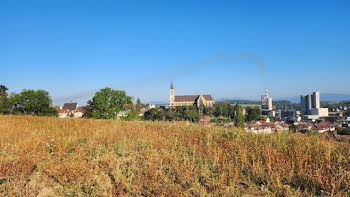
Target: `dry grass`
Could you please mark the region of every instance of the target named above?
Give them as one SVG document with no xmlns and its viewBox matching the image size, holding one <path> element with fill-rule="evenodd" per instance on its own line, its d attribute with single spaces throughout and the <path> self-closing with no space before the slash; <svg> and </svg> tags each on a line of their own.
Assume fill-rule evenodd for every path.
<svg viewBox="0 0 350 197">
<path fill-rule="evenodd" d="M 272 135 L 264 134 L 257 135 L 235 129 L 211 128 L 195 125 L 175 125 L 171 123 L 133 122 L 106 120 L 63 119 L 42 117 L 0 116 L 0 196 L 70 195 L 85 196 L 114 196 L 118 195 L 175 196 L 207 195 L 260 196 L 264 195 L 281 196 L 294 196 L 327 195 L 346 196 L 350 194 L 350 144 L 324 140 L 320 136 L 284 133 Z"/>
</svg>

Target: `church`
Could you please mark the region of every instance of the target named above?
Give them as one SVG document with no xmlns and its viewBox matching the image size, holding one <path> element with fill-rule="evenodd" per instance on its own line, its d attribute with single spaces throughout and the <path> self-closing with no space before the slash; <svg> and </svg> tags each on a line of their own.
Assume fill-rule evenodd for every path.
<svg viewBox="0 0 350 197">
<path fill-rule="evenodd" d="M 215 102 L 211 95 L 191 95 L 175 96 L 175 93 L 173 83 L 171 83 L 170 90 L 170 107 L 183 106 L 193 106 L 195 105 L 199 107 L 201 103 L 206 106 L 213 106 Z"/>
</svg>

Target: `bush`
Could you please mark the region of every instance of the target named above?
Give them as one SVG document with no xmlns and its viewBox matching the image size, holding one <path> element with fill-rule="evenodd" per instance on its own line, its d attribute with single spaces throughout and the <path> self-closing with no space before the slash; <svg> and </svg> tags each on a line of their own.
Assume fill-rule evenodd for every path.
<svg viewBox="0 0 350 197">
<path fill-rule="evenodd" d="M 350 128 L 337 128 L 336 131 L 337 129 L 337 134 L 342 135 L 350 135 Z"/>
</svg>

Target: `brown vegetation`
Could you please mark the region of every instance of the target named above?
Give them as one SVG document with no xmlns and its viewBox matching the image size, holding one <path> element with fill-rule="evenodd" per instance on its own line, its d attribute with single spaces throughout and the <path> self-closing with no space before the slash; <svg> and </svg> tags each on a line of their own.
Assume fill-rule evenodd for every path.
<svg viewBox="0 0 350 197">
<path fill-rule="evenodd" d="M 199 196 L 208 195 L 249 195 L 253 196 L 270 195 L 302 196 L 315 195 L 335 195 L 342 196 L 350 194 L 350 144 L 346 143 L 326 140 L 319 136 L 287 133 L 275 134 L 257 134 L 247 133 L 242 130 L 200 126 L 192 124 L 186 125 L 158 122 L 132 122 L 111 120 L 65 119 L 23 116 L 0 116 L 0 196 L 12 195 L 16 196 L 75 195 L 82 196 L 89 195 L 110 196 L 114 195 L 179 196 L 195 195 Z"/>
</svg>

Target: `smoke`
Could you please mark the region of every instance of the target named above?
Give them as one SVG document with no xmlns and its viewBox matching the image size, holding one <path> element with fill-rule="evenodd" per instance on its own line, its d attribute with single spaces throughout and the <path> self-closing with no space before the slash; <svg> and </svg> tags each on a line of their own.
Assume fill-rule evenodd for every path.
<svg viewBox="0 0 350 197">
<path fill-rule="evenodd" d="M 133 87 L 140 88 L 144 88 L 153 83 L 162 82 L 174 80 L 181 77 L 190 77 L 208 68 L 219 65 L 223 63 L 231 65 L 233 67 L 241 67 L 240 62 L 249 63 L 255 66 L 260 71 L 265 83 L 266 81 L 265 66 L 263 61 L 253 53 L 245 52 L 241 52 L 234 54 L 231 50 L 226 52 L 218 52 L 208 58 L 204 58 L 200 60 L 196 63 L 190 64 L 184 64 L 179 66 L 175 66 L 171 68 L 169 72 L 163 72 L 161 71 L 152 75 L 145 76 L 140 78 L 128 80 L 115 84 L 110 84 L 106 86 L 116 89 L 121 89 Z M 80 92 L 73 95 L 58 97 L 54 99 L 54 103 L 61 103 L 73 101 L 73 102 L 86 103 L 87 100 L 91 99 L 94 94 L 99 89 L 93 89 Z"/>
<path fill-rule="evenodd" d="M 251 53 L 247 52 L 241 52 L 239 56 L 240 59 L 241 57 L 241 59 L 251 63 L 257 66 L 260 70 L 265 82 L 266 82 L 266 75 L 264 62 L 259 58 L 255 55 Z"/>
</svg>

